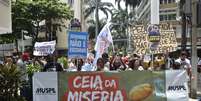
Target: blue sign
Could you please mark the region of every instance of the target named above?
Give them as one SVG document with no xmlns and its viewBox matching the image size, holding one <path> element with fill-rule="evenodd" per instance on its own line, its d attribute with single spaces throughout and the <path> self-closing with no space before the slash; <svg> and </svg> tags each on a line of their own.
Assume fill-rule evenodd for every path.
<svg viewBox="0 0 201 101">
<path fill-rule="evenodd" d="M 68 58 L 86 58 L 87 56 L 87 47 L 88 33 L 86 32 L 69 32 L 68 39 Z"/>
</svg>

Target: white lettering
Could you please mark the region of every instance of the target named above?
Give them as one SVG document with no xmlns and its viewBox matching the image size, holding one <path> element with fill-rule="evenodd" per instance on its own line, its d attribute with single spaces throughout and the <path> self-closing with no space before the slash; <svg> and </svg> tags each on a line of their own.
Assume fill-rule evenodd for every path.
<svg viewBox="0 0 201 101">
<path fill-rule="evenodd" d="M 71 92 L 69 92 L 68 96 L 68 100 L 66 101 L 78 101 L 78 95 L 79 97 L 78 92 L 74 92 L 74 94 Z"/>
<path fill-rule="evenodd" d="M 123 96 L 121 92 L 121 91 L 118 90 L 115 95 L 114 100 L 115 101 L 123 101 Z"/>
<path fill-rule="evenodd" d="M 92 93 L 88 92 L 90 91 L 86 91 L 83 95 L 83 99 L 85 99 L 88 101 L 91 101 L 88 96 Z M 85 101 L 86 100 L 84 100 L 84 101 Z"/>
<path fill-rule="evenodd" d="M 112 81 L 108 80 L 105 80 L 105 87 L 114 87 L 115 88 L 116 87 L 116 83 L 115 80 L 110 80 Z"/>
<path fill-rule="evenodd" d="M 97 91 L 93 91 L 92 94 L 92 99 L 91 97 L 92 101 L 93 101 L 97 99 L 99 99 L 98 93 L 99 94 L 101 92 Z"/>
<path fill-rule="evenodd" d="M 100 76 L 98 74 L 95 78 L 94 83 L 95 90 L 99 90 L 97 89 L 102 90 L 103 89 L 102 85 L 102 81 Z"/>
<path fill-rule="evenodd" d="M 106 91 L 102 91 L 101 96 L 101 101 L 107 101 L 107 100 L 109 97 L 109 93 Z"/>
<path fill-rule="evenodd" d="M 73 86 L 76 88 L 80 88 L 81 87 L 81 83 L 78 83 L 77 85 L 78 80 L 81 80 L 81 76 L 77 76 L 74 80 L 73 82 Z"/>
<path fill-rule="evenodd" d="M 89 80 L 90 76 L 83 76 L 82 81 L 82 88 L 86 88 L 90 87 L 89 83 L 90 85 L 90 78 Z"/>
</svg>

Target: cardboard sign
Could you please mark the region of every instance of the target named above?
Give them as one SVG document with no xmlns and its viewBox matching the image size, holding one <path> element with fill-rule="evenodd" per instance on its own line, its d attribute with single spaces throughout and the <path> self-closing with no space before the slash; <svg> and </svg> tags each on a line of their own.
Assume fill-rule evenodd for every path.
<svg viewBox="0 0 201 101">
<path fill-rule="evenodd" d="M 131 29 L 133 42 L 134 48 L 135 49 L 134 52 L 138 54 L 143 54 L 152 52 L 154 54 L 170 52 L 176 51 L 177 47 L 177 43 L 175 34 L 174 30 L 168 25 L 166 24 L 162 24 L 160 25 L 159 26 L 160 36 L 160 40 L 159 44 L 158 44 L 156 49 L 153 51 L 151 51 L 150 46 L 151 43 L 149 41 L 149 37 L 146 30 L 145 26 L 141 25 L 138 25 L 134 27 Z"/>
</svg>

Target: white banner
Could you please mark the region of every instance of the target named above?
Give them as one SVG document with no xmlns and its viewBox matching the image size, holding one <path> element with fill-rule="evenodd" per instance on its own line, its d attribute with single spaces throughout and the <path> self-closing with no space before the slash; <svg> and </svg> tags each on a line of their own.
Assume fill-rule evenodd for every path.
<svg viewBox="0 0 201 101">
<path fill-rule="evenodd" d="M 6 44 L 0 44 L 0 57 L 8 56 L 12 56 L 12 52 L 13 53 L 15 48 L 16 48 L 14 43 L 10 43 Z"/>
<path fill-rule="evenodd" d="M 1 12 L 0 17 L 0 34 L 11 33 L 12 32 L 12 28 L 11 15 L 11 0 L 0 0 L 0 14 Z"/>
<path fill-rule="evenodd" d="M 53 53 L 55 50 L 56 41 L 51 41 L 47 42 L 36 42 L 34 46 L 34 50 L 33 55 L 38 56 L 46 56 L 50 54 L 54 54 Z"/>
<path fill-rule="evenodd" d="M 175 71 L 170 70 L 168 71 L 166 71 L 166 91 L 167 101 L 189 101 L 188 92 L 188 84 L 187 75 L 186 71 L 182 70 L 176 70 L 178 71 L 174 70 Z"/>
<path fill-rule="evenodd" d="M 98 56 L 96 55 L 98 58 L 101 57 L 101 56 L 109 46 L 111 44 L 113 44 L 113 41 L 111 33 L 109 27 L 111 24 L 112 23 L 107 23 L 102 29 L 98 36 L 96 41 L 95 48 L 94 48 L 97 53 L 99 53 L 100 56 Z"/>
<path fill-rule="evenodd" d="M 33 101 L 58 101 L 58 85 L 57 72 L 44 72 L 42 73 L 35 73 L 33 77 Z"/>
</svg>

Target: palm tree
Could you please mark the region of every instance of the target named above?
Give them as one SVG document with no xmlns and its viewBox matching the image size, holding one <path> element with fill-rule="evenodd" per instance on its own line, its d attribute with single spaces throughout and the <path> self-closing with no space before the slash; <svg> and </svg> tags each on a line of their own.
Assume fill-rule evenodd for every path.
<svg viewBox="0 0 201 101">
<path fill-rule="evenodd" d="M 89 39 L 94 39 L 95 37 L 96 23 L 96 21 L 92 19 L 88 20 L 87 22 L 89 25 L 88 31 L 89 35 Z M 98 27 L 99 26 L 100 27 L 98 31 L 99 31 L 103 28 L 106 23 L 107 19 L 100 19 Z"/>
<path fill-rule="evenodd" d="M 110 10 L 111 6 L 113 9 L 113 4 L 108 2 L 101 2 L 101 0 L 90 0 L 90 2 L 88 2 L 88 6 L 85 11 L 85 18 L 90 17 L 88 16 L 95 12 L 96 26 L 95 38 L 98 34 L 99 32 L 99 10 L 103 12 L 106 16 L 108 19 L 108 12 L 111 13 L 112 13 L 111 8 Z"/>
<path fill-rule="evenodd" d="M 136 23 L 135 12 L 135 10 L 130 10 L 132 11 L 128 12 L 127 6 L 126 9 L 123 9 L 119 3 L 118 4 L 118 9 L 114 9 L 113 12 L 112 16 L 112 20 L 111 20 L 113 23 L 112 29 L 115 31 L 113 31 L 114 33 L 114 40 L 115 38 L 117 39 L 130 39 L 130 36 L 128 30 L 129 26 L 131 26 Z M 127 44 L 130 50 L 130 44 L 129 40 L 128 40 Z M 124 42 L 120 42 L 120 44 L 124 43 L 125 41 Z"/>
<path fill-rule="evenodd" d="M 128 13 L 127 9 L 124 9 L 120 7 L 122 6 L 118 6 L 118 9 L 114 9 L 113 11 L 112 18 L 111 22 L 112 22 L 114 23 L 112 28 L 115 30 L 116 30 L 116 32 L 120 34 L 125 33 L 127 28 L 132 25 L 136 23 L 135 11 L 133 10 Z"/>
<path fill-rule="evenodd" d="M 135 7 L 140 4 L 141 0 L 123 0 L 125 2 L 126 10 L 128 6 L 130 6 L 134 8 Z M 119 6 L 120 4 L 120 3 L 122 0 L 115 0 L 116 4 L 117 2 Z"/>
</svg>

